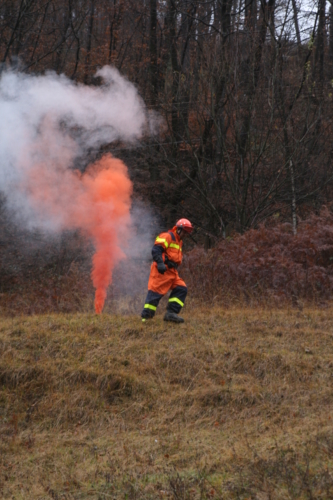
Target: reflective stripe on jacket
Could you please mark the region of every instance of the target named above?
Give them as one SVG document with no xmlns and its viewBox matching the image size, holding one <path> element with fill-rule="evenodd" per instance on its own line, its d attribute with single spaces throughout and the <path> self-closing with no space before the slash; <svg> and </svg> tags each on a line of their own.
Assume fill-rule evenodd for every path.
<svg viewBox="0 0 333 500">
<path fill-rule="evenodd" d="M 163 254 L 167 256 L 169 260 L 170 260 L 179 265 L 181 264 L 182 260 L 182 246 L 183 242 L 179 237 L 174 229 L 167 232 L 162 233 L 158 235 L 155 241 L 155 245 L 161 246 L 163 249 Z"/>
</svg>

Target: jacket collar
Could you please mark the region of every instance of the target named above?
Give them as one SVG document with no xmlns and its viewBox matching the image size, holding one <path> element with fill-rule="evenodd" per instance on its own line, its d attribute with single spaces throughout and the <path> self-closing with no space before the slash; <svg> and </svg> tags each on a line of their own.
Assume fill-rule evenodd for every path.
<svg viewBox="0 0 333 500">
<path fill-rule="evenodd" d="M 175 226 L 171 229 L 170 230 L 171 233 L 172 231 L 175 236 L 177 244 L 182 244 L 182 241 L 177 233 L 177 227 Z"/>
</svg>

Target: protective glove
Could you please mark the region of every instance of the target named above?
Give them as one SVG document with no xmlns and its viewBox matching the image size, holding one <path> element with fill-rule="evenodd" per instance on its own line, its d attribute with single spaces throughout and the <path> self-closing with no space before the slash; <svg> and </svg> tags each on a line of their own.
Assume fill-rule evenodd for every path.
<svg viewBox="0 0 333 500">
<path fill-rule="evenodd" d="M 164 274 L 167 270 L 167 268 L 162 259 L 161 261 L 157 262 L 157 269 L 160 274 Z"/>
</svg>

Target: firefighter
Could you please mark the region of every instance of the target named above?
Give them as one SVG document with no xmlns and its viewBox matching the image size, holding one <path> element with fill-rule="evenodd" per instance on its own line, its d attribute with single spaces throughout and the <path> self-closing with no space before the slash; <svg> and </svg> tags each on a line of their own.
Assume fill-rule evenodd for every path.
<svg viewBox="0 0 333 500">
<path fill-rule="evenodd" d="M 148 284 L 148 292 L 141 316 L 143 322 L 154 317 L 158 305 L 161 298 L 170 290 L 171 290 L 166 313 L 163 320 L 179 323 L 183 323 L 185 320 L 178 315 L 184 304 L 187 293 L 187 288 L 185 282 L 180 278 L 177 270 L 182 261 L 182 250 L 183 238 L 193 231 L 193 226 L 189 220 L 182 218 L 176 224 L 170 231 L 161 233 L 156 239 L 152 251 L 153 262 L 151 268 Z"/>
</svg>

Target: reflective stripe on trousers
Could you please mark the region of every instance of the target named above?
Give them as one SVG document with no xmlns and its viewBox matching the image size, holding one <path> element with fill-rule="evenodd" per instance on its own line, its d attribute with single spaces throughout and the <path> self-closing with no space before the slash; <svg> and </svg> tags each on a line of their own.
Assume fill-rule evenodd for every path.
<svg viewBox="0 0 333 500">
<path fill-rule="evenodd" d="M 176 286 L 171 292 L 168 303 L 167 310 L 174 312 L 177 314 L 179 313 L 184 304 L 187 293 L 187 287 L 181 286 Z"/>
<path fill-rule="evenodd" d="M 152 318 L 155 314 L 158 305 L 160 300 L 163 296 L 162 294 L 159 294 L 148 289 L 148 293 L 145 302 L 143 310 L 141 314 L 142 319 L 143 318 Z"/>
<path fill-rule="evenodd" d="M 174 312 L 177 314 L 179 313 L 184 304 L 187 293 L 187 287 L 181 286 L 176 286 L 171 292 L 168 303 L 167 310 Z M 163 296 L 163 294 L 159 294 L 148 289 L 148 293 L 145 302 L 143 310 L 141 314 L 141 318 L 152 318 L 155 314 L 158 305 L 160 300 Z"/>
</svg>

